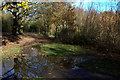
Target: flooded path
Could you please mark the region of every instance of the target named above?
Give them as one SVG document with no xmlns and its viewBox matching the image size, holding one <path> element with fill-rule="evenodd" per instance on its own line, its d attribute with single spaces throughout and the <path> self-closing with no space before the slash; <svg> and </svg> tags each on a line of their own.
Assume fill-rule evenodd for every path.
<svg viewBox="0 0 120 80">
<path fill-rule="evenodd" d="M 26 53 L 24 51 L 24 54 L 15 58 L 13 58 L 9 60 L 4 60 L 2 63 L 2 76 L 3 80 L 5 78 L 9 79 L 14 78 L 14 79 L 23 78 L 74 78 L 91 79 L 109 79 L 109 80 L 113 79 L 112 77 L 105 75 L 100 74 L 98 73 L 90 72 L 84 69 L 77 66 L 77 64 L 79 64 L 85 62 L 87 60 L 93 59 L 95 57 L 90 56 L 84 57 L 86 56 L 73 56 L 75 57 L 71 56 L 65 57 L 49 56 L 44 54 L 42 54 L 36 49 L 31 48 L 29 48 L 34 50 L 32 50 L 32 54 L 28 53 L 31 51 L 27 50 L 29 51 Z M 28 54 L 30 55 L 27 55 Z"/>
<path fill-rule="evenodd" d="M 45 44 L 49 42 L 50 41 L 49 37 L 48 39 L 42 36 L 41 36 L 34 34 L 27 34 L 28 37 L 30 37 L 30 39 L 28 38 L 22 41 L 19 41 L 20 45 L 21 43 L 25 43 L 23 46 L 24 46 L 23 52 L 19 56 L 12 58 L 8 60 L 3 60 L 2 63 L 2 79 L 13 79 L 15 80 L 21 78 L 54 78 L 78 78 L 87 80 L 89 79 L 94 80 L 98 79 L 103 80 L 101 79 L 108 80 L 116 80 L 113 77 L 106 75 L 98 73 L 92 72 L 89 71 L 83 68 L 77 66 L 77 64 L 78 64 L 82 63 L 86 61 L 95 58 L 92 56 L 69 56 L 65 57 L 49 56 L 43 53 L 41 53 L 40 49 L 30 48 L 32 47 L 26 48 L 29 46 L 30 46 L 35 43 L 38 44 Z M 30 42 L 26 42 L 28 43 L 24 42 L 29 40 L 31 40 Z M 33 40 L 35 41 L 31 41 Z M 1 66 L 1 62 L 0 64 Z"/>
</svg>

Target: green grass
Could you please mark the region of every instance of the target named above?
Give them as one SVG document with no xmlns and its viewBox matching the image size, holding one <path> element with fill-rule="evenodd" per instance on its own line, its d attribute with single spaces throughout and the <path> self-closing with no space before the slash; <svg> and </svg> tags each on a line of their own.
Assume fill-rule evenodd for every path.
<svg viewBox="0 0 120 80">
<path fill-rule="evenodd" d="M 9 48 L 3 48 L 2 51 L 2 59 L 7 59 L 11 57 L 15 57 L 14 56 L 19 54 L 21 51 L 22 50 L 20 46 L 16 47 L 17 46 L 13 46 L 8 49 Z"/>
<path fill-rule="evenodd" d="M 56 56 L 72 56 L 70 55 L 74 56 L 78 56 L 85 55 L 85 56 L 92 55 L 96 55 L 97 53 L 93 51 L 92 51 L 89 49 L 82 48 L 81 46 L 69 45 L 57 43 L 51 43 L 53 44 L 48 44 L 41 46 L 41 51 L 49 55 Z M 115 76 L 120 76 L 120 68 L 119 70 L 120 65 L 120 61 L 113 59 L 106 58 L 102 57 L 101 59 L 101 57 L 97 57 L 97 58 L 87 61 L 83 63 L 78 64 L 78 66 L 81 66 L 89 70 L 99 72 L 110 75 Z M 36 45 L 37 48 L 39 45 Z"/>
<path fill-rule="evenodd" d="M 31 46 L 34 48 L 38 48 L 39 50 L 40 46 L 41 45 L 35 45 Z"/>
<path fill-rule="evenodd" d="M 91 55 L 95 55 L 98 53 L 94 51 L 92 51 L 89 49 L 84 48 L 80 46 L 72 45 L 63 44 L 59 43 L 52 43 L 50 44 L 46 44 L 42 46 L 41 47 L 41 51 L 49 55 L 56 56 L 63 56 L 61 57 L 68 56 L 79 56 L 84 55 L 86 56 Z M 119 70 L 120 65 L 120 61 L 116 60 L 111 58 L 112 59 L 108 58 L 101 57 L 97 57 L 94 59 L 92 59 L 83 63 L 78 64 L 78 66 L 82 67 L 81 66 L 91 71 L 99 72 L 102 73 L 110 75 L 119 77 L 120 75 L 120 68 Z M 35 45 L 32 47 L 36 48 L 40 48 L 40 45 Z"/>
<path fill-rule="evenodd" d="M 81 64 L 78 64 L 78 66 L 81 66 L 89 70 L 94 71 L 95 71 L 103 73 L 114 76 L 119 77 L 120 75 L 120 61 L 114 59 L 104 58 L 98 58 L 96 59 L 95 59 L 85 62 Z"/>
<path fill-rule="evenodd" d="M 96 53 L 88 49 L 85 49 L 79 46 L 74 45 L 70 45 L 58 43 L 50 43 L 52 44 L 48 44 L 41 46 L 41 51 L 49 55 L 56 56 L 71 56 L 72 54 L 72 56 L 76 55 L 74 56 L 79 55 L 85 55 L 88 54 L 86 55 L 90 54 L 94 54 Z M 40 45 L 37 45 L 33 47 L 37 47 Z"/>
</svg>

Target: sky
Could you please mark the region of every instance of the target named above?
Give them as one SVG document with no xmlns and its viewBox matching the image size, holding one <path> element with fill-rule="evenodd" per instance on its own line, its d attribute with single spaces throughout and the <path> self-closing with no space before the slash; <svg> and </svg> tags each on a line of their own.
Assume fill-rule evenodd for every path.
<svg viewBox="0 0 120 80">
<path fill-rule="evenodd" d="M 118 2 L 119 2 L 120 0 L 116 0 L 116 1 L 110 1 L 110 0 L 67 0 L 68 2 L 74 2 L 74 4 L 73 5 L 75 5 L 76 7 L 82 7 L 84 10 L 87 11 L 89 7 L 91 7 L 92 4 L 93 4 L 93 6 L 92 9 L 95 9 L 96 11 L 98 11 L 98 12 L 110 11 L 111 10 L 111 7 L 113 11 L 116 11 L 117 10 L 117 6 L 116 6 Z M 52 1 L 52 2 L 58 2 L 58 0 L 44 0 L 44 1 Z M 83 4 L 82 5 L 79 5 L 81 1 Z M 61 0 L 63 2 L 66 1 L 66 0 Z M 38 3 L 40 0 L 36 0 Z M 0 2 L 0 5 L 1 5 L 1 2 Z M 43 1 L 43 0 L 42 0 Z M 59 0 L 60 1 L 60 0 Z"/>
<path fill-rule="evenodd" d="M 81 7 L 85 10 L 87 11 L 90 6 L 91 8 L 92 3 L 93 5 L 92 9 L 94 9 L 99 12 L 110 11 L 112 9 L 114 11 L 118 10 L 117 9 L 117 6 L 116 6 L 119 1 L 120 0 L 115 1 L 103 0 L 76 0 L 78 1 L 73 4 L 77 7 Z M 84 3 L 81 5 L 80 4 L 79 6 L 80 2 Z"/>
</svg>

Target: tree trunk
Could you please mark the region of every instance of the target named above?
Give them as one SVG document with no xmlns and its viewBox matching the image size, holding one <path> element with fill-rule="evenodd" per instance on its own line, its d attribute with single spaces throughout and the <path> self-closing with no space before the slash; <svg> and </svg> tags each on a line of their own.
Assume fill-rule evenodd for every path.
<svg viewBox="0 0 120 80">
<path fill-rule="evenodd" d="M 12 33 L 13 35 L 17 35 L 18 22 L 17 18 L 18 17 L 14 15 L 15 17 L 13 20 L 13 24 Z"/>
<path fill-rule="evenodd" d="M 12 33 L 13 35 L 17 35 L 17 27 L 14 25 L 13 24 Z"/>
<path fill-rule="evenodd" d="M 20 25 L 18 28 L 18 34 L 23 34 L 23 27 Z"/>
<path fill-rule="evenodd" d="M 55 38 L 57 38 L 57 34 L 58 26 L 57 24 L 55 34 Z"/>
</svg>

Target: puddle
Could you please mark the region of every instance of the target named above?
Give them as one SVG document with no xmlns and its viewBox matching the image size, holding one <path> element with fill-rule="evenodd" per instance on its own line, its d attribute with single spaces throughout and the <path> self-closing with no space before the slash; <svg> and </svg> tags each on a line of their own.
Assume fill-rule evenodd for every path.
<svg viewBox="0 0 120 80">
<path fill-rule="evenodd" d="M 92 59 L 92 57 L 90 56 L 86 57 L 80 56 L 74 57 L 70 56 L 72 57 L 61 57 L 49 56 L 41 55 L 35 54 L 37 55 L 31 54 L 33 55 L 19 56 L 19 57 L 4 61 L 2 61 L 2 78 L 16 78 L 14 77 L 20 78 L 24 78 L 22 77 L 29 78 L 42 77 L 47 78 L 51 76 L 55 77 L 55 75 L 61 75 L 60 74 L 60 73 L 58 74 L 58 72 L 67 73 L 68 72 L 72 70 L 77 70 L 81 69 L 75 64 L 81 63 L 87 60 Z M 31 52 L 33 53 L 37 53 L 37 50 L 35 49 Z"/>
</svg>

